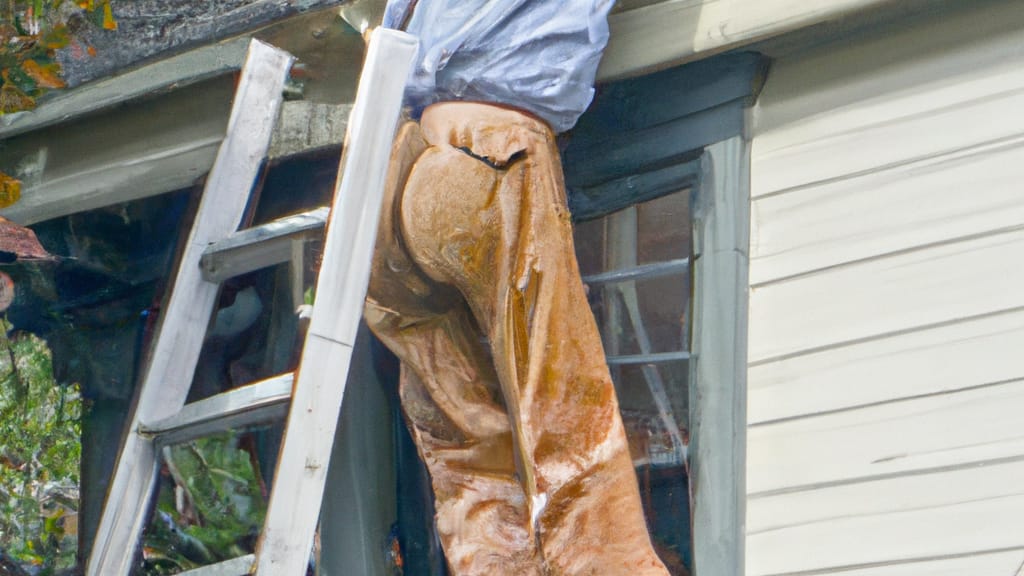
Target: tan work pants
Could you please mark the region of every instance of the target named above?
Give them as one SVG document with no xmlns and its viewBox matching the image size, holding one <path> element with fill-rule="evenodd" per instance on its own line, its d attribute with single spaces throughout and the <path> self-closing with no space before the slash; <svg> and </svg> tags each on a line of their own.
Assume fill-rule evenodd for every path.
<svg viewBox="0 0 1024 576">
<path fill-rule="evenodd" d="M 430 473 L 436 498 L 437 527 L 453 575 L 666 575 L 666 571 L 651 547 L 614 390 L 605 362 L 597 328 L 585 297 L 575 258 L 560 163 L 552 132 L 545 123 L 518 111 L 478 103 L 441 103 L 426 109 L 419 125 L 410 122 L 401 128 L 393 152 L 366 311 L 369 326 L 402 361 L 400 396 L 411 431 Z"/>
</svg>

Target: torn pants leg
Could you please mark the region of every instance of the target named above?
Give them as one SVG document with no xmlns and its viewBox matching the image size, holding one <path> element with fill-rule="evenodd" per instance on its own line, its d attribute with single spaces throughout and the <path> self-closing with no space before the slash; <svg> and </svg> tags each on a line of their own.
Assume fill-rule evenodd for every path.
<svg viewBox="0 0 1024 576">
<path fill-rule="evenodd" d="M 391 208 L 383 219 L 367 312 L 372 327 L 403 361 L 402 403 L 431 475 L 437 500 L 437 524 L 454 574 L 667 574 L 650 545 L 622 423 L 594 319 L 587 304 L 577 268 L 557 149 L 549 127 L 526 114 L 490 105 L 445 102 L 426 109 L 421 122 L 422 137 L 412 128 L 403 129 L 392 164 Z"/>
<path fill-rule="evenodd" d="M 398 226 L 401 194 L 414 161 L 428 148 L 417 123 L 407 123 L 400 129 L 392 152 L 365 313 L 370 328 L 401 360 L 400 393 L 402 407 L 419 452 L 430 473 L 437 512 L 437 526 L 452 574 L 456 576 L 513 574 L 531 576 L 542 575 L 537 545 L 528 526 L 525 498 L 514 469 L 509 421 L 491 360 L 464 298 L 454 288 L 434 281 L 421 272 L 406 251 Z"/>
</svg>

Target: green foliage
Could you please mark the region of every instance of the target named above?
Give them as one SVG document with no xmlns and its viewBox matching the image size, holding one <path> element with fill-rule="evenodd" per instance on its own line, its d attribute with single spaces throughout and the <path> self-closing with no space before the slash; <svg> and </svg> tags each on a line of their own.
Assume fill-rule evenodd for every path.
<svg viewBox="0 0 1024 576">
<path fill-rule="evenodd" d="M 51 89 L 65 88 L 56 54 L 57 50 L 69 44 L 71 40 L 66 24 L 62 21 L 59 9 L 65 0 L 1 0 L 0 5 L 0 115 L 35 109 L 37 99 Z M 117 29 L 109 1 L 79 0 L 76 4 L 91 14 L 97 14 L 98 24 L 107 29 Z M 12 204 L 20 198 L 21 182 L 0 170 L 0 209 Z"/>
<path fill-rule="evenodd" d="M 251 553 L 266 513 L 266 506 L 257 472 L 252 464 L 251 453 L 239 447 L 237 435 L 223 434 L 164 449 L 164 480 L 154 519 L 144 538 L 144 574 L 169 574 Z"/>
<path fill-rule="evenodd" d="M 42 576 L 74 565 L 78 538 L 67 530 L 76 524 L 78 496 L 82 402 L 76 386 L 60 386 L 53 379 L 50 352 L 45 342 L 32 335 L 24 334 L 11 338 L 7 336 L 10 326 L 5 320 L 0 322 L 0 442 L 0 548 L 19 563 L 40 567 Z"/>
<path fill-rule="evenodd" d="M 60 67 L 56 59 L 56 50 L 66 45 L 69 40 L 67 30 L 63 23 L 53 21 L 52 15 L 60 4 L 59 0 L 17 0 L 3 9 L 0 25 L 0 96 L 0 115 L 34 108 L 36 99 L 49 89 L 62 88 L 64 84 L 59 75 Z"/>
<path fill-rule="evenodd" d="M 59 63 L 56 58 L 56 51 L 72 42 L 66 25 L 61 18 L 59 9 L 64 0 L 8 0 L 0 5 L 0 114 L 13 113 L 34 108 L 36 99 L 48 90 L 64 87 Z M 108 29 L 116 29 L 109 0 L 97 3 L 93 0 L 77 1 L 81 8 L 98 15 L 96 24 Z"/>
<path fill-rule="evenodd" d="M 81 431 L 83 404 L 76 385 L 61 386 L 53 380 L 50 352 L 44 341 L 27 333 L 8 337 L 11 326 L 0 318 L 0 551 L 23 566 L 35 566 L 34 575 L 47 576 L 75 566 Z M 238 435 L 224 434 L 164 449 L 163 485 L 153 521 L 144 538 L 144 574 L 170 574 L 251 553 L 266 512 L 265 494 L 249 451 L 240 448 Z"/>
</svg>

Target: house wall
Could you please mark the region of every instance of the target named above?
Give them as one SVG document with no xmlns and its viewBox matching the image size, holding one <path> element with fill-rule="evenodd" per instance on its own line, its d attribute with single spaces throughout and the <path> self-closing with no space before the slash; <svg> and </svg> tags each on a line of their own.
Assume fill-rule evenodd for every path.
<svg viewBox="0 0 1024 576">
<path fill-rule="evenodd" d="M 747 575 L 1017 575 L 1024 560 L 1024 205 L 1024 13 L 1016 2 L 973 2 L 876 29 L 871 35 L 805 49 L 775 62 L 752 118 L 747 517 Z"/>
</svg>

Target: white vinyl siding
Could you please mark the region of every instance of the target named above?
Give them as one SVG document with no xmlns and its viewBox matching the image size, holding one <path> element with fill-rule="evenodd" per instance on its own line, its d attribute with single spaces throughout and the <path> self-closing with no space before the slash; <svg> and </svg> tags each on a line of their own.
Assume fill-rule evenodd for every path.
<svg viewBox="0 0 1024 576">
<path fill-rule="evenodd" d="M 1024 11 L 1017 2 L 977 2 L 853 38 L 782 57 L 774 63 L 754 113 L 751 159 L 751 203 L 746 575 L 750 576 L 841 574 L 881 576 L 928 575 L 1016 576 L 1024 563 Z"/>
</svg>

